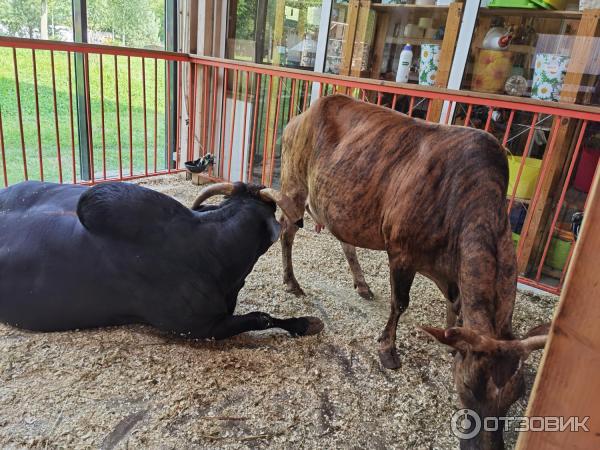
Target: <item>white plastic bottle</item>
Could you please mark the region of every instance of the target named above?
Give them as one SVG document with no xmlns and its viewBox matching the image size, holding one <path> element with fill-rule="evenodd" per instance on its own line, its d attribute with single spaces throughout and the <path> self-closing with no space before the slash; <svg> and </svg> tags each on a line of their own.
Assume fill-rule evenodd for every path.
<svg viewBox="0 0 600 450">
<path fill-rule="evenodd" d="M 413 55 L 412 48 L 411 44 L 406 44 L 403 49 L 400 55 L 399 62 L 396 79 L 396 82 L 403 83 L 407 83 L 409 78 L 410 69 L 412 62 Z"/>
</svg>

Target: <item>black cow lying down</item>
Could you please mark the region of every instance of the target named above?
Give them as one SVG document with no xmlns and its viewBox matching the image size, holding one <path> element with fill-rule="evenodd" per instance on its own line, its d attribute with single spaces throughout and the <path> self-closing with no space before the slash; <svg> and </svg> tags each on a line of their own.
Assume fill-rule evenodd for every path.
<svg viewBox="0 0 600 450">
<path fill-rule="evenodd" d="M 105 183 L 90 188 L 29 181 L 0 190 L 0 321 L 22 328 L 40 331 L 54 331 L 137 323 L 151 324 L 157 328 L 193 338 L 226 338 L 246 331 L 280 327 L 295 336 L 316 334 L 324 327 L 318 318 L 308 317 L 277 319 L 263 312 L 233 315 L 239 292 L 257 260 L 279 237 L 280 227 L 275 217 L 276 203 L 286 212 L 287 198 L 274 190 L 255 185 L 222 183 L 204 188 L 190 210 L 169 196 L 138 186 L 122 183 Z M 201 205 L 204 200 L 216 194 L 225 194 L 229 197 L 218 205 Z"/>
</svg>

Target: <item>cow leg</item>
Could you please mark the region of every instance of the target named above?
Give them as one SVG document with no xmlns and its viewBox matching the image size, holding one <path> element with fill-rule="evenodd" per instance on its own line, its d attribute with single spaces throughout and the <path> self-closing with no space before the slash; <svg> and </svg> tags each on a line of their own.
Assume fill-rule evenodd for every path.
<svg viewBox="0 0 600 450">
<path fill-rule="evenodd" d="M 222 339 L 237 335 L 244 332 L 255 330 L 264 330 L 274 328 L 280 328 L 286 330 L 293 336 L 305 336 L 317 334 L 323 329 L 323 324 L 321 320 L 315 317 L 304 317 L 284 319 L 279 319 L 262 312 L 253 312 L 248 314 L 227 316 L 222 320 L 211 327 L 209 337 L 217 339 Z"/>
<path fill-rule="evenodd" d="M 282 255 L 284 272 L 283 279 L 286 291 L 292 293 L 297 296 L 305 295 L 297 280 L 294 275 L 292 259 L 292 248 L 295 235 L 299 228 L 296 224 L 290 223 L 284 216 L 281 220 L 282 226 L 281 242 L 282 248 Z"/>
<path fill-rule="evenodd" d="M 371 301 L 374 297 L 373 293 L 366 282 L 361 268 L 358 259 L 355 247 L 351 245 L 341 242 L 342 249 L 350 267 L 353 278 L 354 287 L 359 295 L 363 298 Z"/>
<path fill-rule="evenodd" d="M 390 258 L 391 305 L 390 315 L 386 325 L 379 339 L 380 346 L 379 351 L 380 360 L 383 366 L 389 369 L 396 369 L 400 367 L 400 361 L 396 347 L 396 333 L 398 321 L 401 315 L 407 308 L 409 304 L 409 293 L 415 275 L 414 271 L 404 268 L 405 266 L 397 264 Z"/>
</svg>

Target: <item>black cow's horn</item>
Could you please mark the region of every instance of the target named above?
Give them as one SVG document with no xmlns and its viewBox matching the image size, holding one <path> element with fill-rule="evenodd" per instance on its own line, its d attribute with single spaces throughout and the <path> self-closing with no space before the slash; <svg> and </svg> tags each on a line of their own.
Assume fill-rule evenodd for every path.
<svg viewBox="0 0 600 450">
<path fill-rule="evenodd" d="M 297 219 L 293 213 L 295 209 L 294 205 L 291 199 L 277 190 L 270 188 L 265 188 L 261 190 L 260 189 L 259 193 L 262 199 L 268 201 L 272 201 L 276 203 L 281 209 L 284 214 L 294 223 Z"/>
<path fill-rule="evenodd" d="M 232 183 L 225 182 L 213 184 L 203 189 L 192 205 L 191 209 L 196 210 L 204 201 L 213 196 L 218 195 L 231 195 L 235 186 Z"/>
</svg>

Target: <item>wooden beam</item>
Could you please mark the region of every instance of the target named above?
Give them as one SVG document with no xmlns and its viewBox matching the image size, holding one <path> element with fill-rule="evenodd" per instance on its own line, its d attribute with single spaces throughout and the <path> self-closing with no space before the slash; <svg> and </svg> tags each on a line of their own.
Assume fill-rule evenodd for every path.
<svg viewBox="0 0 600 450">
<path fill-rule="evenodd" d="M 370 77 L 372 78 L 379 79 L 383 58 L 383 54 L 390 21 L 390 15 L 387 13 L 377 13 L 377 25 L 374 45 L 373 60 Z"/>
<path fill-rule="evenodd" d="M 342 58 L 340 66 L 340 71 L 339 75 L 350 75 L 350 71 L 354 46 L 360 1 L 358 0 L 350 0 L 347 12 L 347 24 L 348 24 L 344 40 L 342 51 Z"/>
<path fill-rule="evenodd" d="M 520 240 L 521 255 L 518 261 L 518 272 L 524 275 L 531 265 L 530 260 L 536 244 L 543 241 L 544 236 L 539 236 L 540 232 L 552 211 L 552 198 L 556 193 L 556 188 L 562 171 L 568 162 L 568 158 L 577 127 L 579 121 L 565 118 L 555 118 L 552 126 L 559 126 L 555 140 L 555 149 L 551 160 L 543 162 L 548 166 L 548 172 L 544 179 L 540 181 L 541 185 L 539 200 L 528 210 L 523 229 L 528 231 Z M 591 36 L 597 36 L 599 31 L 600 11 L 596 10 L 584 11 L 573 48 L 569 65 L 564 84 L 570 83 L 569 91 L 564 98 L 561 94 L 561 102 L 570 103 L 575 103 L 585 67 L 589 60 Z M 574 84 L 578 84 L 576 88 L 572 88 Z M 557 120 L 561 121 L 558 125 Z"/>
<path fill-rule="evenodd" d="M 576 101 L 586 67 L 589 62 L 596 38 L 599 34 L 600 30 L 600 10 L 585 10 L 579 23 L 577 35 L 573 47 L 572 56 L 569 62 L 562 89 L 560 99 L 562 102 L 575 103 Z"/>
<path fill-rule="evenodd" d="M 550 333 L 549 341 L 530 397 L 526 416 L 590 417 L 586 424 L 590 432 L 543 432 L 520 432 L 516 450 L 527 450 L 546 449 L 550 450 L 599 448 L 600 439 L 600 402 L 597 395 L 600 390 L 600 319 L 600 272 L 598 268 L 598 256 L 600 252 L 600 235 L 597 231 L 600 221 L 600 177 L 597 173 L 590 195 L 579 240 L 576 245 L 570 270 L 567 275 L 564 288 Z"/>
<path fill-rule="evenodd" d="M 369 58 L 369 50 L 366 46 L 368 39 L 368 32 L 369 18 L 371 11 L 371 1 L 361 0 L 358 15 L 356 30 L 350 67 L 350 76 L 360 77 L 362 70 L 363 62 Z"/>
<path fill-rule="evenodd" d="M 444 36 L 440 51 L 440 56 L 435 86 L 445 88 L 447 86 L 455 50 L 456 43 L 458 39 L 464 5 L 461 3 L 455 2 L 450 4 L 448 11 Z M 431 101 L 430 109 L 428 114 L 431 121 L 435 122 L 439 121 L 440 116 L 443 105 L 443 100 Z"/>
</svg>

